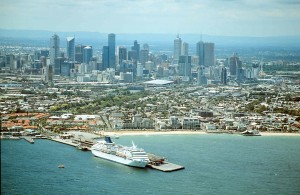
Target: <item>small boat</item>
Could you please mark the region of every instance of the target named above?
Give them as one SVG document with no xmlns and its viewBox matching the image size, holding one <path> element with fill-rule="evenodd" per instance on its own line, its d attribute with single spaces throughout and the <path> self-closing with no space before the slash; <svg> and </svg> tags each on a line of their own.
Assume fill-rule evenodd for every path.
<svg viewBox="0 0 300 195">
<path fill-rule="evenodd" d="M 59 165 L 58 164 L 58 168 L 65 168 L 63 164 Z"/>
<path fill-rule="evenodd" d="M 258 132 L 260 131 L 254 130 L 246 130 L 240 134 L 244 135 L 242 136 L 260 136 L 262 135 Z"/>
<path fill-rule="evenodd" d="M 88 151 L 88 147 L 84 146 L 83 146 L 80 144 L 79 144 L 75 147 L 78 149 L 84 151 Z"/>
</svg>

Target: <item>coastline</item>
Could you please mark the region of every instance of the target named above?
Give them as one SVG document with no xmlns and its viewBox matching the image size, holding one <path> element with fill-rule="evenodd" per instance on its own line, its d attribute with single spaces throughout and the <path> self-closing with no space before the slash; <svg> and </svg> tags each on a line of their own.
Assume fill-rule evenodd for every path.
<svg viewBox="0 0 300 195">
<path fill-rule="evenodd" d="M 151 135 L 196 135 L 215 134 L 224 134 L 223 132 L 211 132 L 207 133 L 206 131 L 107 131 L 103 133 L 105 134 L 103 135 L 114 136 L 127 136 L 146 135 L 144 136 Z M 261 132 L 259 133 L 263 136 L 300 136 L 300 133 L 291 133 L 273 132 Z M 238 133 L 232 133 L 233 134 L 240 134 Z M 230 133 L 226 133 L 226 134 L 230 134 Z"/>
</svg>

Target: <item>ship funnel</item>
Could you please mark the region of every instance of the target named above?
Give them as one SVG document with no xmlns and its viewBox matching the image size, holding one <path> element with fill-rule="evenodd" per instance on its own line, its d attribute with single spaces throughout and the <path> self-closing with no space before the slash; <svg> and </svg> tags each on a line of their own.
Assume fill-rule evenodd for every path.
<svg viewBox="0 0 300 195">
<path fill-rule="evenodd" d="M 105 136 L 105 139 L 106 143 L 114 143 L 110 140 L 112 139 L 108 136 Z"/>
</svg>

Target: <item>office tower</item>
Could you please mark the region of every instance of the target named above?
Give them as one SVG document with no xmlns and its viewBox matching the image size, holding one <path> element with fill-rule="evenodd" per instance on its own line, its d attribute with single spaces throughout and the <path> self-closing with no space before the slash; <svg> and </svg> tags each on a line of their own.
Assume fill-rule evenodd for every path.
<svg viewBox="0 0 300 195">
<path fill-rule="evenodd" d="M 201 41 L 197 43 L 196 46 L 196 53 L 199 58 L 199 63 L 200 67 L 202 65 L 204 65 L 204 43 L 205 42 Z"/>
<path fill-rule="evenodd" d="M 134 42 L 134 44 L 131 48 L 132 51 L 135 51 L 135 57 L 134 55 L 130 57 L 132 57 L 132 61 L 133 60 L 139 61 L 140 59 L 140 43 L 139 45 L 136 39 Z"/>
<path fill-rule="evenodd" d="M 140 77 L 144 76 L 143 75 L 143 65 L 141 63 L 137 63 L 137 75 L 135 76 Z"/>
<path fill-rule="evenodd" d="M 204 66 L 213 66 L 215 65 L 214 52 L 214 43 L 205 43 L 204 46 Z"/>
<path fill-rule="evenodd" d="M 149 51 L 147 50 L 141 50 L 140 53 L 140 63 L 144 66 L 146 65 L 144 64 L 148 61 L 149 57 L 148 59 L 149 55 Z"/>
<path fill-rule="evenodd" d="M 67 57 L 69 61 L 75 61 L 75 37 L 67 37 Z"/>
<path fill-rule="evenodd" d="M 207 67 L 210 66 L 214 66 L 215 62 L 214 57 L 214 43 L 206 43 L 202 41 L 201 41 L 197 43 L 196 48 L 196 53 L 199 58 L 199 65 L 203 65 Z"/>
<path fill-rule="evenodd" d="M 76 45 L 75 48 L 75 61 L 79 63 L 83 63 L 83 50 L 86 46 L 79 44 L 80 45 Z"/>
<path fill-rule="evenodd" d="M 233 56 L 230 57 L 229 62 L 229 68 L 230 74 L 231 76 L 235 75 L 236 77 L 237 73 L 237 70 L 241 68 L 242 66 L 242 62 L 240 61 L 238 56 L 237 53 L 234 53 Z"/>
<path fill-rule="evenodd" d="M 107 70 L 105 69 L 109 68 L 109 46 L 103 46 L 102 53 L 102 70 Z"/>
<path fill-rule="evenodd" d="M 116 64 L 115 60 L 116 56 L 115 58 L 115 34 L 111 34 L 113 33 L 109 34 L 108 35 L 108 39 L 109 55 L 109 68 L 111 68 L 115 69 L 115 62 Z"/>
<path fill-rule="evenodd" d="M 58 58 L 55 58 L 54 69 L 54 74 L 56 75 L 60 75 L 61 73 L 61 65 L 64 61 L 64 58 L 60 57 L 56 57 Z"/>
<path fill-rule="evenodd" d="M 54 64 L 55 58 L 59 57 L 60 53 L 59 54 L 60 50 L 60 39 L 58 35 L 56 34 L 54 34 L 50 39 L 50 64 Z"/>
<path fill-rule="evenodd" d="M 226 85 L 227 83 L 227 69 L 224 67 L 222 67 L 221 74 L 221 84 Z"/>
<path fill-rule="evenodd" d="M 144 45 L 143 43 L 143 48 L 144 50 L 148 50 L 149 52 L 149 46 L 146 42 Z"/>
<path fill-rule="evenodd" d="M 119 57 L 118 55 L 119 59 L 119 64 L 122 64 L 123 60 L 127 60 L 127 48 L 123 47 L 119 47 L 119 52 L 118 50 Z"/>
<path fill-rule="evenodd" d="M 191 77 L 191 56 L 179 56 L 178 66 L 179 68 L 179 75 L 182 76 L 186 77 L 189 80 Z"/>
<path fill-rule="evenodd" d="M 93 51 L 91 46 L 86 46 L 85 48 L 84 46 L 83 53 L 83 63 L 84 63 L 88 64 L 90 60 L 91 60 L 93 55 Z"/>
<path fill-rule="evenodd" d="M 134 50 L 130 50 L 132 51 L 128 51 L 128 60 L 135 61 L 136 63 L 137 59 L 137 52 Z"/>
<path fill-rule="evenodd" d="M 187 56 L 188 56 L 188 51 L 189 47 L 188 43 L 184 42 L 182 45 L 182 55 Z"/>
<path fill-rule="evenodd" d="M 70 76 L 71 72 L 71 69 L 74 69 L 74 63 L 72 62 L 68 62 L 66 61 L 62 63 L 61 66 L 61 75 L 64 76 Z"/>
<path fill-rule="evenodd" d="M 205 70 L 204 66 L 199 66 L 198 71 L 198 85 L 207 85 L 207 79 L 204 73 L 204 68 Z"/>
<path fill-rule="evenodd" d="M 177 37 L 174 41 L 174 55 L 173 59 L 175 60 L 179 60 L 179 56 L 181 55 L 182 45 L 182 41 L 180 37 L 179 36 L 178 34 Z"/>
<path fill-rule="evenodd" d="M 40 56 L 49 57 L 49 50 L 41 50 L 40 52 Z"/>
</svg>

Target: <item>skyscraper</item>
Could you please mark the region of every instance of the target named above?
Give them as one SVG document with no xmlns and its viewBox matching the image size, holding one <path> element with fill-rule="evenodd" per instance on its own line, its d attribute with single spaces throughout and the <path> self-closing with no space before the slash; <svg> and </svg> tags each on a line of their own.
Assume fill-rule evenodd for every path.
<svg viewBox="0 0 300 195">
<path fill-rule="evenodd" d="M 215 65 L 214 52 L 214 43 L 205 43 L 204 46 L 204 66 L 213 66 Z"/>
<path fill-rule="evenodd" d="M 93 51 L 91 46 L 86 46 L 85 48 L 84 46 L 83 53 L 83 63 L 84 63 L 88 64 L 91 59 L 92 59 L 93 55 Z"/>
<path fill-rule="evenodd" d="M 107 70 L 105 69 L 109 68 L 109 46 L 103 46 L 102 53 L 102 70 Z"/>
<path fill-rule="evenodd" d="M 174 41 L 174 60 L 179 60 L 179 56 L 181 55 L 182 41 L 180 37 L 179 36 L 178 34 L 177 37 Z"/>
<path fill-rule="evenodd" d="M 179 56 L 179 62 L 178 60 L 179 70 L 179 75 L 182 76 L 183 76 L 189 79 L 191 78 L 191 56 Z"/>
<path fill-rule="evenodd" d="M 116 56 L 115 58 L 115 34 L 111 33 L 112 34 L 108 34 L 108 39 L 109 55 L 108 53 L 109 57 L 109 68 L 114 68 L 115 70 L 115 62 L 116 64 L 115 60 Z"/>
<path fill-rule="evenodd" d="M 229 59 L 229 67 L 230 75 L 232 76 L 236 76 L 239 68 L 240 69 L 241 69 L 242 63 L 239 59 L 238 55 L 236 54 L 238 53 L 234 53 L 233 56 L 232 55 Z"/>
<path fill-rule="evenodd" d="M 146 65 L 144 64 L 148 61 L 149 57 L 149 51 L 147 50 L 143 50 L 145 49 L 141 50 L 140 55 L 140 63 L 144 66 Z"/>
<path fill-rule="evenodd" d="M 203 65 L 207 67 L 208 66 L 213 66 L 215 64 L 214 55 L 214 43 L 206 43 L 202 41 L 201 41 L 196 44 L 196 53 L 199 58 L 199 65 Z"/>
<path fill-rule="evenodd" d="M 224 85 L 228 84 L 227 83 L 227 69 L 224 67 L 222 67 L 221 74 L 221 83 Z"/>
<path fill-rule="evenodd" d="M 132 51 L 136 51 L 135 52 L 135 54 L 137 56 L 131 56 L 133 60 L 139 61 L 140 59 L 140 43 L 139 45 L 136 39 L 134 42 L 134 44 L 131 48 Z M 131 52 L 133 53 L 134 53 L 134 52 Z"/>
<path fill-rule="evenodd" d="M 79 63 L 83 63 L 83 50 L 86 46 L 79 44 L 80 45 L 76 45 L 75 48 L 75 61 Z"/>
<path fill-rule="evenodd" d="M 188 43 L 184 42 L 182 45 L 182 55 L 187 56 L 188 56 L 188 51 L 189 47 Z"/>
<path fill-rule="evenodd" d="M 55 58 L 58 57 L 59 57 L 60 47 L 60 39 L 58 35 L 56 34 L 54 34 L 50 39 L 50 64 L 54 64 L 55 62 Z"/>
<path fill-rule="evenodd" d="M 67 56 L 69 61 L 75 61 L 75 37 L 67 37 Z"/>
<path fill-rule="evenodd" d="M 123 60 L 127 60 L 127 48 L 123 47 L 119 47 L 119 53 L 118 51 L 119 57 L 118 55 L 119 59 L 119 64 L 122 64 Z"/>
</svg>

